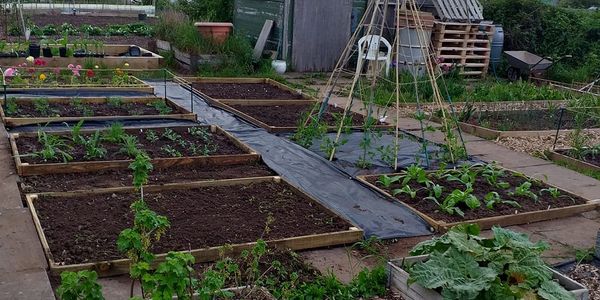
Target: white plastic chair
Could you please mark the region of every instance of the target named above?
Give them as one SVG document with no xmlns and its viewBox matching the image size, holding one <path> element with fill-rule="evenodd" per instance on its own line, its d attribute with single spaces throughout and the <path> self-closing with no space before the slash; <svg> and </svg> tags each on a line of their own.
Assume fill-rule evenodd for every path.
<svg viewBox="0 0 600 300">
<path fill-rule="evenodd" d="M 358 52 L 362 59 L 373 61 L 386 61 L 386 76 L 389 76 L 391 61 L 392 47 L 390 43 L 383 37 L 376 35 L 367 35 L 358 40 Z M 380 44 L 382 43 L 386 46 L 387 50 L 386 52 L 380 52 Z M 364 51 L 365 43 L 368 48 L 366 54 Z"/>
</svg>

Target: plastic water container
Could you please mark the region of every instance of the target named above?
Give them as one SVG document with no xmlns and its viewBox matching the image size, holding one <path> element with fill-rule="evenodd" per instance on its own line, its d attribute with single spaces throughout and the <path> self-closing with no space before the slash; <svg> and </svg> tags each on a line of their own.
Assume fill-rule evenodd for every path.
<svg viewBox="0 0 600 300">
<path fill-rule="evenodd" d="M 496 66 L 501 60 L 503 50 L 504 36 L 503 28 L 501 24 L 496 24 L 495 27 L 495 32 L 492 41 L 491 53 L 490 58 L 490 62 L 492 66 Z"/>
</svg>

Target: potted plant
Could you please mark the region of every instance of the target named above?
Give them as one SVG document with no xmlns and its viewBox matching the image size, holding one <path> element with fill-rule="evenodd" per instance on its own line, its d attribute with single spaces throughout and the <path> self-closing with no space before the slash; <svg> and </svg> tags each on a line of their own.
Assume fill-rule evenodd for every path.
<svg viewBox="0 0 600 300">
<path fill-rule="evenodd" d="M 35 58 L 41 57 L 40 56 L 41 48 L 39 47 L 41 46 L 36 43 L 30 43 L 28 49 L 28 51 L 29 55 Z"/>
<path fill-rule="evenodd" d="M 399 290 L 404 299 L 566 299 L 588 299 L 589 292 L 585 287 L 548 267 L 541 258 L 541 253 L 549 247 L 545 242 L 532 243 L 526 235 L 498 227 L 492 229 L 494 236 L 490 238 L 481 237 L 479 227 L 475 224 L 455 226 L 443 236 L 420 243 L 409 253 L 413 256 L 391 261 L 387 264 L 390 270 L 390 279 L 392 287 Z"/>
<path fill-rule="evenodd" d="M 59 47 L 59 53 L 60 57 L 67 57 L 67 53 L 68 37 L 65 33 L 60 41 L 61 47 Z"/>
<path fill-rule="evenodd" d="M 45 57 L 53 57 L 52 50 L 52 49 L 50 46 L 50 42 L 48 39 L 44 39 L 39 43 L 45 46 L 42 49 L 42 55 Z"/>
</svg>

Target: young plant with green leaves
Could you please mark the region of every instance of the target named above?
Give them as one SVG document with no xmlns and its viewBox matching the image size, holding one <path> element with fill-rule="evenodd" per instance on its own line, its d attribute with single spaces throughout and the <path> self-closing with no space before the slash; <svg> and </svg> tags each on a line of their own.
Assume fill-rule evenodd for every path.
<svg viewBox="0 0 600 300">
<path fill-rule="evenodd" d="M 414 164 L 407 168 L 407 169 L 401 177 L 401 185 L 406 185 L 413 181 L 417 182 L 418 184 L 423 185 L 428 187 L 433 184 L 429 178 L 426 171 L 418 165 Z"/>
<path fill-rule="evenodd" d="M 119 153 L 123 153 L 132 158 L 135 158 L 140 152 L 139 148 L 138 148 L 140 145 L 136 136 L 126 134 L 122 137 L 121 142 L 121 147 L 119 151 Z"/>
<path fill-rule="evenodd" d="M 468 188 L 473 186 L 476 180 L 478 175 L 477 168 L 480 165 L 473 165 L 463 164 L 459 169 L 455 170 L 449 170 L 441 177 L 449 181 L 458 181 L 464 185 Z"/>
<path fill-rule="evenodd" d="M 150 129 L 146 131 L 145 135 L 145 139 L 150 142 L 155 142 L 159 140 L 160 138 L 155 130 Z"/>
<path fill-rule="evenodd" d="M 484 164 L 481 174 L 485 179 L 489 185 L 497 188 L 506 189 L 510 187 L 510 184 L 506 182 L 501 180 L 505 175 L 504 170 L 499 168 L 494 164 Z"/>
<path fill-rule="evenodd" d="M 488 209 L 492 209 L 499 204 L 504 204 L 512 206 L 518 208 L 522 207 L 521 206 L 518 202 L 509 200 L 505 200 L 501 198 L 501 197 L 497 192 L 493 191 L 494 192 L 490 192 L 484 196 L 484 200 Z"/>
<path fill-rule="evenodd" d="M 162 136 L 163 137 L 169 140 L 174 142 L 181 139 L 183 137 L 173 130 L 169 128 L 165 128 L 167 129 L 164 129 Z"/>
<path fill-rule="evenodd" d="M 125 100 L 121 97 L 107 97 L 107 104 L 115 108 L 119 108 L 123 105 L 124 101 Z"/>
<path fill-rule="evenodd" d="M 38 132 L 38 141 L 41 145 L 42 149 L 31 154 L 35 157 L 40 158 L 45 161 L 55 161 L 59 160 L 59 156 L 63 162 L 67 162 L 73 160 L 72 156 L 69 152 L 72 148 L 65 139 L 57 135 L 50 134 L 40 129 Z"/>
<path fill-rule="evenodd" d="M 94 271 L 81 270 L 77 272 L 65 271 L 60 274 L 61 279 L 61 283 L 56 292 L 60 299 L 65 300 L 104 300 L 104 296 L 102 294 L 102 287 L 97 282 L 98 274 Z"/>
<path fill-rule="evenodd" d="M 561 195 L 561 193 L 559 189 L 554 187 L 550 187 L 548 188 L 547 188 L 540 190 L 540 195 L 544 194 L 542 193 L 547 193 L 554 199 L 558 199 Z"/>
<path fill-rule="evenodd" d="M 208 128 L 204 127 L 196 126 L 197 127 L 192 127 L 188 128 L 188 133 L 189 133 L 193 136 L 199 138 L 203 141 L 206 142 L 210 142 L 212 137 L 212 134 Z"/>
<path fill-rule="evenodd" d="M 151 106 L 152 107 L 159 112 L 160 115 L 166 115 L 171 113 L 173 109 L 172 108 L 168 106 L 166 102 L 162 100 L 158 100 L 147 104 L 147 106 Z"/>
<path fill-rule="evenodd" d="M 16 99 L 15 97 L 11 97 L 7 99 L 5 105 L 5 115 L 8 116 L 14 116 L 18 114 L 20 110 Z"/>
<path fill-rule="evenodd" d="M 538 197 L 532 190 L 531 192 L 532 183 L 528 181 L 524 182 L 520 185 L 516 187 L 514 191 L 508 193 L 513 196 L 517 196 L 528 197 L 532 199 L 536 202 L 538 201 Z"/>
<path fill-rule="evenodd" d="M 449 232 L 440 237 L 420 243 L 411 250 L 410 255 L 429 255 L 426 261 L 404 266 L 410 275 L 409 284 L 417 283 L 428 289 L 438 290 L 444 299 L 470 300 L 479 299 L 575 299 L 575 297 L 553 279 L 553 274 L 541 258 L 541 254 L 550 247 L 544 242 L 532 243 L 526 235 L 498 227 L 492 227 L 493 238 L 486 238 L 479 236 L 480 230 L 478 226 L 473 224 L 454 226 Z"/>
<path fill-rule="evenodd" d="M 392 191 L 392 195 L 395 196 L 401 194 L 405 194 L 409 196 L 412 199 L 416 198 L 418 190 L 414 190 L 408 185 L 404 185 L 403 187 L 399 189 L 395 189 Z"/>
<path fill-rule="evenodd" d="M 85 152 L 84 159 L 97 159 L 106 157 L 107 152 L 106 148 L 102 147 L 101 142 L 101 135 L 99 129 L 87 138 L 82 138 L 82 145 L 84 146 Z"/>
<path fill-rule="evenodd" d="M 403 177 L 400 175 L 395 176 L 381 175 L 377 181 L 376 183 L 380 184 L 381 185 L 386 188 L 388 188 L 394 183 L 399 182 L 399 180 Z"/>
<path fill-rule="evenodd" d="M 48 98 L 44 97 L 40 97 L 33 100 L 34 109 L 42 116 L 50 116 L 51 112 L 50 104 Z"/>
<path fill-rule="evenodd" d="M 113 143 L 120 143 L 126 134 L 122 123 L 114 122 L 116 123 L 112 123 L 108 130 L 104 132 L 103 137 L 104 140 Z"/>
<path fill-rule="evenodd" d="M 456 214 L 464 218 L 464 211 L 458 206 L 463 204 L 467 207 L 472 210 L 477 208 L 481 206 L 481 204 L 477 197 L 473 195 L 473 190 L 470 186 L 466 190 L 462 191 L 457 189 L 448 194 L 442 203 L 436 202 L 440 210 L 441 211 L 450 215 Z"/>
<path fill-rule="evenodd" d="M 183 156 L 181 152 L 170 145 L 165 145 L 160 148 L 161 152 L 162 152 L 172 157 L 181 157 Z"/>
</svg>

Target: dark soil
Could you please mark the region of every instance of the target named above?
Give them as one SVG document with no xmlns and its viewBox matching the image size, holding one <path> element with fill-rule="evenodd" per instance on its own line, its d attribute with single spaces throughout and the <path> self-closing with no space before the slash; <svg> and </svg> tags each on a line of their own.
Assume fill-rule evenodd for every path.
<svg viewBox="0 0 600 300">
<path fill-rule="evenodd" d="M 193 153 L 190 148 L 190 144 L 194 145 L 199 149 L 203 149 L 205 146 L 212 151 L 206 152 L 209 155 L 233 155 L 247 153 L 231 142 L 226 136 L 219 134 L 211 133 L 208 142 L 199 137 L 194 136 L 187 131 L 188 127 L 172 127 L 171 129 L 181 137 L 177 141 L 172 141 L 162 134 L 168 129 L 162 128 L 150 128 L 135 130 L 131 129 L 126 131 L 126 133 L 137 137 L 139 150 L 143 150 L 152 158 L 160 158 L 175 157 L 167 152 L 163 148 L 169 146 L 179 152 L 183 157 L 196 156 L 203 156 L 204 153 Z M 104 140 L 101 144 L 107 151 L 106 157 L 100 158 L 85 158 L 86 152 L 83 145 L 73 143 L 70 136 L 62 136 L 64 142 L 71 148 L 66 150 L 74 159 L 70 162 L 92 161 L 123 160 L 133 159 L 121 151 L 122 145 Z M 41 157 L 37 157 L 29 154 L 35 153 L 43 149 L 43 145 L 39 142 L 37 137 L 19 137 L 17 140 L 17 146 L 22 161 L 28 163 L 42 163 L 63 162 L 62 156 L 58 155 L 53 159 L 49 161 L 44 161 Z M 147 140 L 146 133 L 152 129 L 160 139 L 154 141 Z M 182 141 L 186 141 L 185 147 L 181 145 Z M 91 134 L 85 134 L 86 139 Z M 100 131 L 104 135 L 107 131 Z M 202 127 L 208 129 L 208 127 Z"/>
<path fill-rule="evenodd" d="M 594 264 L 583 263 L 573 267 L 566 275 L 572 279 L 587 287 L 590 293 L 590 300 L 600 300 L 600 265 Z"/>
<path fill-rule="evenodd" d="M 486 111 L 474 114 L 467 122 L 467 123 L 501 131 L 515 131 L 538 130 L 553 130 L 557 129 L 560 117 L 560 110 L 517 110 L 513 111 Z M 573 113 L 566 111 L 563 117 L 560 128 L 563 129 L 571 129 L 576 128 Z M 600 127 L 597 120 L 587 119 L 582 126 L 584 128 L 595 128 Z"/>
<path fill-rule="evenodd" d="M 199 90 L 203 93 L 212 98 L 219 99 L 271 99 L 290 100 L 305 99 L 301 94 L 294 93 L 266 83 L 193 83 L 194 88 Z"/>
<path fill-rule="evenodd" d="M 117 116 L 150 115 L 160 115 L 161 113 L 150 104 L 129 102 L 119 106 L 115 106 L 105 103 L 83 103 L 79 106 L 63 103 L 55 103 L 49 102 L 49 111 L 42 113 L 35 109 L 34 103 L 18 103 L 18 114 L 8 114 L 6 116 L 23 118 L 32 117 L 45 117 L 49 116 L 56 117 L 81 117 L 86 116 L 84 113 L 84 109 L 88 110 L 93 113 L 87 116 Z M 162 102 L 164 100 L 156 100 Z"/>
<path fill-rule="evenodd" d="M 268 125 L 278 127 L 296 127 L 305 114 L 309 112 L 314 105 L 301 104 L 295 105 L 254 105 L 250 106 L 246 105 L 230 105 L 235 109 L 245 113 L 259 120 Z M 333 115 L 338 114 L 340 120 L 343 113 L 343 109 L 330 106 L 326 112 L 322 115 L 322 121 L 326 122 L 329 126 L 335 126 L 339 125 L 339 120 Z M 351 113 L 347 116 L 352 117 L 352 126 L 363 126 L 365 119 L 362 115 L 355 113 Z"/>
<path fill-rule="evenodd" d="M 208 187 L 196 189 L 146 193 L 145 200 L 151 209 L 168 218 L 171 225 L 164 236 L 152 248 L 153 253 L 164 253 L 175 250 L 197 249 L 232 244 L 252 242 L 262 238 L 267 240 L 347 230 L 351 225 L 303 195 L 292 190 L 288 184 L 268 182 L 234 186 Z M 117 250 L 116 243 L 117 237 L 122 230 L 131 226 L 133 217 L 130 211 L 130 204 L 139 195 L 126 193 L 67 197 L 56 197 L 40 196 L 35 205 L 54 259 L 57 263 L 72 264 L 117 259 L 125 257 Z M 271 224 L 266 223 L 268 219 L 272 219 Z M 270 230 L 264 231 L 267 224 Z"/>
<path fill-rule="evenodd" d="M 569 150 L 556 150 L 556 152 L 573 158 L 578 159 L 593 165 L 600 167 L 600 155 L 595 155 L 591 153 L 585 153 L 582 158 L 578 158 Z"/>
<path fill-rule="evenodd" d="M 540 195 L 540 191 L 548 186 L 543 183 L 535 181 L 530 181 L 532 184 L 530 191 L 538 195 L 538 202 L 527 196 L 510 195 L 509 192 L 514 191 L 516 187 L 527 181 L 526 179 L 516 176 L 510 176 L 508 172 L 505 172 L 505 176 L 499 179 L 510 184 L 510 187 L 506 190 L 494 187 L 488 183 L 483 176 L 477 176 L 473 189 L 473 194 L 481 202 L 481 206 L 472 210 L 467 207 L 463 202 L 457 206 L 465 213 L 464 218 L 458 215 L 450 215 L 444 212 L 439 211 L 438 205 L 432 200 L 428 199 L 423 199 L 429 196 L 429 189 L 417 183 L 413 180 L 408 184 L 413 191 L 418 190 L 415 198 L 411 199 L 409 195 L 402 193 L 395 195 L 396 199 L 411 206 L 412 207 L 436 220 L 448 223 L 465 221 L 496 216 L 503 216 L 518 213 L 546 210 L 546 209 L 564 207 L 581 204 L 585 204 L 586 200 L 580 197 L 562 192 L 558 198 L 552 198 L 549 193 L 545 192 Z M 442 203 L 449 194 L 456 189 L 463 191 L 466 189 L 464 184 L 457 181 L 451 181 L 436 178 L 434 174 L 430 174 L 429 179 L 434 183 L 441 185 L 443 188 L 443 193 L 438 202 Z M 506 204 L 497 204 L 491 209 L 487 208 L 484 198 L 488 193 L 493 191 L 497 192 L 502 200 L 516 201 L 522 207 L 516 207 Z M 403 187 L 397 182 L 386 188 L 377 182 L 380 176 L 369 176 L 366 180 L 392 195 L 394 189 L 400 189 Z"/>
<path fill-rule="evenodd" d="M 106 170 L 86 173 L 52 174 L 21 177 L 21 181 L 23 184 L 23 193 L 56 192 L 62 192 L 71 191 L 75 189 L 82 190 L 101 188 L 132 186 L 132 174 L 131 170 Z M 211 166 L 189 165 L 179 166 L 161 169 L 156 167 L 150 174 L 148 181 L 148 185 L 155 185 L 193 181 L 230 179 L 251 177 L 272 176 L 278 175 L 262 163 L 251 163 L 249 164 L 243 164 L 223 166 Z"/>
</svg>

